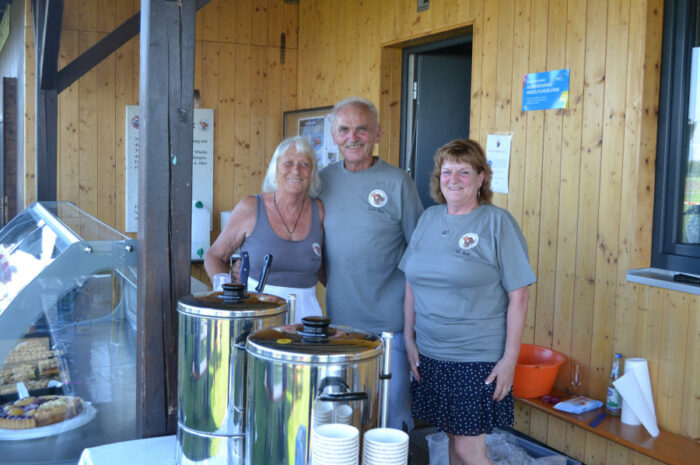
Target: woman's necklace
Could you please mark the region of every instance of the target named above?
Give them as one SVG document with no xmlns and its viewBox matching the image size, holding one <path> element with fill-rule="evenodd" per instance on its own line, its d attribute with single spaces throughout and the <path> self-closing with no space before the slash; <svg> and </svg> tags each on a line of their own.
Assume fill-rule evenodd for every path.
<svg viewBox="0 0 700 465">
<path fill-rule="evenodd" d="M 285 228 L 289 234 L 290 238 L 291 239 L 297 227 L 300 217 L 303 212 L 305 204 L 305 200 L 306 196 L 304 196 L 301 208 L 296 220 L 292 229 L 288 227 L 278 207 L 276 200 L 276 191 L 273 194 L 273 202 L 277 212 Z"/>
</svg>

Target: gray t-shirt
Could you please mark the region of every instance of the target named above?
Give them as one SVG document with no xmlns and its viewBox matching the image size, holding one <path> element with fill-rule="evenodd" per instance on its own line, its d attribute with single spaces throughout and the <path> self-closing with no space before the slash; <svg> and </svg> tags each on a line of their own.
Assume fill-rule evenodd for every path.
<svg viewBox="0 0 700 465">
<path fill-rule="evenodd" d="M 376 163 L 368 169 L 357 172 L 346 171 L 342 161 L 330 165 L 321 172 L 323 187 L 320 197 L 324 204 L 325 212 L 324 221 L 325 243 L 323 248 L 327 280 L 326 310 L 333 324 L 341 324 L 376 333 L 383 331 L 403 331 L 403 319 L 404 275 L 397 267 L 423 208 L 414 183 L 404 171 L 377 159 Z"/>
<path fill-rule="evenodd" d="M 463 215 L 449 215 L 445 205 L 432 206 L 422 215 L 399 266 L 404 272 L 414 294 L 416 340 L 420 353 L 439 360 L 463 362 L 496 362 L 502 357 L 505 345 L 508 292 L 534 283 L 536 279 L 529 262 L 526 242 L 517 223 L 508 211 L 488 204 Z"/>
</svg>

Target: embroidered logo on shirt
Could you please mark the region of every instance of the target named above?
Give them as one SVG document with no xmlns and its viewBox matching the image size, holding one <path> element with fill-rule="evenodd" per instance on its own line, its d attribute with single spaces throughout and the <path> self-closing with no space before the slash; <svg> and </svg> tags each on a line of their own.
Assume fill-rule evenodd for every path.
<svg viewBox="0 0 700 465">
<path fill-rule="evenodd" d="M 376 208 L 383 207 L 388 201 L 386 193 L 380 189 L 375 189 L 370 192 L 368 199 L 370 205 Z"/>
<path fill-rule="evenodd" d="M 478 234 L 474 233 L 465 233 L 459 240 L 459 247 L 464 250 L 467 250 L 473 248 L 478 244 L 479 238 Z"/>
<path fill-rule="evenodd" d="M 314 242 L 312 245 L 312 249 L 315 254 L 320 257 L 321 255 L 321 247 L 318 243 Z"/>
</svg>

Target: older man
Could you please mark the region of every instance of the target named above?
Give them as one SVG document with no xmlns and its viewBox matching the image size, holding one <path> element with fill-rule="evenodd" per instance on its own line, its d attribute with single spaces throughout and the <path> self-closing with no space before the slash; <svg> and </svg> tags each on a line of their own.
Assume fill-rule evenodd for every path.
<svg viewBox="0 0 700 465">
<path fill-rule="evenodd" d="M 333 323 L 351 326 L 378 334 L 384 331 L 394 331 L 389 418 L 389 427 L 408 429 L 413 428 L 410 412 L 409 373 L 402 334 L 405 279 L 403 274 L 397 267 L 423 208 L 414 183 L 407 173 L 371 154 L 381 134 L 376 107 L 371 102 L 357 97 L 352 97 L 338 103 L 333 110 L 332 137 L 344 159 L 331 165 L 321 172 L 323 187 L 320 195 L 325 207 L 324 228 L 325 232 L 326 310 Z"/>
</svg>

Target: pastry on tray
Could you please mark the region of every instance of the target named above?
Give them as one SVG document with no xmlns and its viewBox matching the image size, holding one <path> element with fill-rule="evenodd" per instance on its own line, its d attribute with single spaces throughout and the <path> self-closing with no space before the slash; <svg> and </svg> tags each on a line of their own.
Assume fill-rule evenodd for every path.
<svg viewBox="0 0 700 465">
<path fill-rule="evenodd" d="M 72 396 L 50 395 L 35 397 L 31 396 L 3 405 L 0 409 L 0 428 L 17 430 L 22 429 L 27 429 L 54 424 L 73 418 L 83 411 L 84 405 L 81 398 Z"/>
<path fill-rule="evenodd" d="M 30 392 L 42 389 L 46 389 L 49 387 L 49 383 L 53 378 L 41 378 L 43 379 L 32 380 L 28 380 L 22 381 L 25 385 L 28 391 Z M 17 385 L 13 381 L 13 383 L 4 385 L 0 385 L 0 396 L 4 395 L 13 394 L 17 394 Z"/>
<path fill-rule="evenodd" d="M 58 358 L 49 358 L 51 359 L 42 360 L 37 363 L 37 367 L 39 372 L 39 376 L 44 376 L 51 375 L 59 373 L 59 369 Z"/>
<path fill-rule="evenodd" d="M 32 365 L 25 364 L 0 370 L 0 384 L 9 384 L 27 380 L 36 379 L 36 368 Z"/>
</svg>

